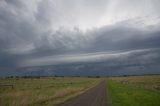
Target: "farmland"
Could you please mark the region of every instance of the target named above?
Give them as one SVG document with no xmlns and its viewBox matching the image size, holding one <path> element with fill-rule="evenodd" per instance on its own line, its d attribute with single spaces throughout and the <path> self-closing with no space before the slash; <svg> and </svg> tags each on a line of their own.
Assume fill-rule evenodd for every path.
<svg viewBox="0 0 160 106">
<path fill-rule="evenodd" d="M 1 79 L 0 82 L 1 85 L 9 84 L 13 85 L 13 89 L 11 86 L 1 86 L 0 89 L 0 106 L 45 106 L 43 105 L 47 106 L 54 105 L 62 102 L 66 100 L 82 93 L 88 89 L 98 84 L 101 79 L 91 78 L 54 78 L 50 77 L 52 78 L 41 78 L 37 79 L 33 78 L 25 78 L 27 79 L 21 78 L 17 79 L 15 78 Z"/>
<path fill-rule="evenodd" d="M 114 106 L 160 106 L 160 76 L 131 76 L 129 77 L 115 77 L 109 78 L 108 83 L 108 90 L 112 104 Z"/>
<path fill-rule="evenodd" d="M 55 77 L 21 78 L 10 78 L 0 79 L 0 106 L 53 106 L 59 104 L 58 106 L 65 106 L 69 104 L 69 106 L 82 106 L 80 105 L 87 106 L 93 104 L 96 106 L 111 106 L 109 105 L 116 106 L 160 106 L 160 77 L 159 75 L 155 75 L 153 76 L 137 76 L 115 77 L 97 78 L 75 77 Z"/>
</svg>

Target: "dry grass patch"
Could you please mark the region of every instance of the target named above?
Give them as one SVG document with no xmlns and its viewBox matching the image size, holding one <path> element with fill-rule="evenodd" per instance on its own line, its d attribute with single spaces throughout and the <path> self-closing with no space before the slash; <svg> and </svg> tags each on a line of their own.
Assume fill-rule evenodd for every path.
<svg viewBox="0 0 160 106">
<path fill-rule="evenodd" d="M 0 106 L 45 106 L 43 105 L 48 106 L 55 104 L 60 103 L 79 94 L 83 92 L 89 88 L 92 87 L 97 84 L 100 80 L 101 79 L 91 78 L 49 78 L 31 79 L 21 79 L 17 80 L 13 78 L 14 79 L 0 79 L 0 84 L 13 84 L 15 88 L 11 89 L 10 87 L 3 89 L 5 88 L 0 88 Z"/>
</svg>

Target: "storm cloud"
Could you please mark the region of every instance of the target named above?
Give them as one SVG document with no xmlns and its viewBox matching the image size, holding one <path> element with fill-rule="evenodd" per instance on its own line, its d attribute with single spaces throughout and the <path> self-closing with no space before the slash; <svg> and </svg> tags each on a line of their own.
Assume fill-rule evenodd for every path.
<svg viewBox="0 0 160 106">
<path fill-rule="evenodd" d="M 66 0 L 13 0 L 1 0 L 0 3 L 0 70 L 4 71 L 4 69 L 8 68 L 10 69 L 15 68 L 39 66 L 52 65 L 68 64 L 92 62 L 103 62 L 107 63 L 106 67 L 120 67 L 127 68 L 128 66 L 133 68 L 137 67 L 136 62 L 138 61 L 140 65 L 146 66 L 146 64 L 154 64 L 159 65 L 160 51 L 160 29 L 160 1 L 158 0 L 120 0 L 122 1 L 114 0 Z M 109 66 L 108 64 L 112 64 L 114 66 Z"/>
</svg>

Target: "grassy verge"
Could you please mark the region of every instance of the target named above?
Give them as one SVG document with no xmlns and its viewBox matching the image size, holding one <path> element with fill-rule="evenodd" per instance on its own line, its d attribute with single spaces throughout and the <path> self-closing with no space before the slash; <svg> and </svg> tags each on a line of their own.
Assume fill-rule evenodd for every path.
<svg viewBox="0 0 160 106">
<path fill-rule="evenodd" d="M 156 90 L 158 89 L 153 89 L 153 87 L 145 87 L 150 85 L 152 86 L 155 85 L 155 83 L 159 82 L 159 80 L 152 80 L 148 81 L 148 78 L 150 79 L 150 77 L 144 79 L 144 78 L 137 79 L 136 83 L 132 83 L 133 79 L 132 81 L 129 81 L 133 78 L 129 77 L 131 78 L 120 78 L 122 79 L 126 81 L 127 81 L 127 83 L 123 81 L 118 78 L 113 78 L 108 80 L 108 88 L 110 97 L 112 101 L 112 105 L 115 106 L 160 106 L 160 92 Z M 140 82 L 144 82 L 142 83 L 146 86 L 142 86 Z M 151 85 L 151 81 L 152 83 L 153 85 Z M 154 79 L 153 76 L 152 79 Z M 144 83 L 145 81 L 145 85 Z M 138 80 L 139 79 L 139 82 Z M 158 82 L 155 82 L 156 81 Z"/>
<path fill-rule="evenodd" d="M 95 86 L 101 79 L 91 78 L 49 78 L 31 79 L 23 79 L 19 78 L 21 79 L 1 79 L 0 82 L 1 85 L 7 84 L 11 84 L 14 85 L 14 88 L 13 88 L 6 86 L 3 87 L 2 85 L 0 88 L 0 106 L 45 106 L 52 106 L 59 103 L 64 102 L 64 101 L 73 97 L 83 92 L 91 87 Z"/>
</svg>

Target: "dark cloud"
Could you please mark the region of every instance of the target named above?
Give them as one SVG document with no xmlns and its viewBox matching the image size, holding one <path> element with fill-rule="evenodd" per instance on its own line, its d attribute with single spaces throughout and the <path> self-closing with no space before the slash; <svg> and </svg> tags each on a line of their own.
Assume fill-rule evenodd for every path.
<svg viewBox="0 0 160 106">
<path fill-rule="evenodd" d="M 0 70 L 2 69 L 11 67 L 11 68 L 37 65 L 51 65 L 57 62 L 59 66 L 59 64 L 86 62 L 101 62 L 99 66 L 98 66 L 101 70 L 100 66 L 110 69 L 124 69 L 131 68 L 135 69 L 141 65 L 146 68 L 148 64 L 152 65 L 159 64 L 160 35 L 160 21 L 159 14 L 157 11 L 160 7 L 155 4 L 156 0 L 152 3 L 150 3 L 150 8 L 144 6 L 144 10 L 139 6 L 137 1 L 133 2 L 137 5 L 137 8 L 141 8 L 142 10 L 136 14 L 132 7 L 127 7 L 131 5 L 127 0 L 127 2 L 117 3 L 117 8 L 115 7 L 116 3 L 109 0 L 101 0 L 100 2 L 88 0 L 86 1 L 84 0 L 76 2 L 72 0 L 68 2 L 62 1 L 57 0 L 53 1 L 48 0 L 44 1 L 38 0 L 28 1 L 14 0 L 16 1 L 8 0 L 2 0 L 0 3 Z M 127 6 L 121 9 L 125 9 L 125 12 L 121 11 L 122 15 L 118 13 L 117 14 L 113 14 L 116 9 L 119 12 L 118 8 L 122 7 L 123 3 Z M 135 15 L 135 17 L 124 15 L 131 12 Z M 145 9 L 147 9 L 149 13 L 145 13 Z M 139 14 L 144 11 L 144 15 Z M 142 52 L 134 52 L 138 50 Z M 94 67 L 95 71 L 98 68 Z M 103 11 L 106 10 L 107 14 Z M 129 8 L 127 11 L 125 8 Z M 153 15 L 151 14 L 153 11 Z M 114 11 L 113 6 L 115 9 Z"/>
<path fill-rule="evenodd" d="M 70 56 L 70 58 L 65 58 L 67 57 L 65 56 L 58 57 L 60 61 L 64 57 L 66 61 L 67 60 L 65 64 L 63 60 L 63 63 L 55 65 L 55 62 L 54 64 L 53 62 L 55 60 L 50 61 L 52 59 L 48 60 L 48 61 L 52 62 L 53 65 L 40 66 L 36 66 L 30 67 L 21 68 L 14 71 L 19 75 L 85 75 L 83 76 L 92 75 L 104 75 L 102 76 L 111 75 L 121 75 L 128 74 L 132 75 L 141 74 L 159 74 L 159 63 L 160 58 L 159 53 L 160 53 L 160 49 L 147 49 L 143 50 L 137 50 L 125 52 L 117 53 L 112 53 L 108 54 L 106 53 L 102 53 L 79 55 L 78 57 L 74 56 Z M 36 62 L 41 62 L 47 60 L 45 59 L 40 59 Z M 72 58 L 72 62 L 68 63 L 68 61 L 71 57 Z M 57 59 L 56 63 L 59 61 Z"/>
<path fill-rule="evenodd" d="M 158 30 L 157 30 L 154 32 L 152 32 L 152 29 L 145 30 L 141 29 L 134 28 L 130 27 L 125 27 L 122 25 L 117 27 L 116 25 L 115 29 L 112 25 L 110 30 L 107 30 L 107 28 L 103 28 L 103 30 L 99 29 L 101 30 L 98 32 L 94 42 L 93 42 L 92 46 L 94 46 L 91 48 L 98 50 L 98 49 L 103 50 L 109 51 L 112 50 L 130 50 L 137 49 L 154 48 L 159 48 L 160 31 Z"/>
</svg>

